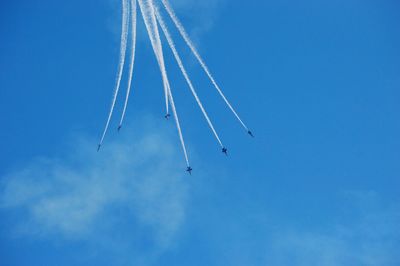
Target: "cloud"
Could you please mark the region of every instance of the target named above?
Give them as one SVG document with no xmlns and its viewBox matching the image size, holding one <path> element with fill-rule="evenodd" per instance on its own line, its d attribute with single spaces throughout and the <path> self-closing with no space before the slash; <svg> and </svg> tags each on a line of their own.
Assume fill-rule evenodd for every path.
<svg viewBox="0 0 400 266">
<path fill-rule="evenodd" d="M 203 233 L 204 237 L 203 242 L 207 243 L 213 251 L 212 263 L 207 265 L 253 265 L 284 266 L 307 266 L 311 265 L 326 266 L 351 266 L 355 265 L 370 266 L 397 266 L 400 259 L 398 250 L 400 242 L 400 209 L 396 201 L 392 201 L 385 195 L 381 195 L 371 191 L 351 191 L 335 195 L 328 204 L 321 203 L 321 210 L 311 213 L 307 211 L 301 212 L 296 209 L 305 206 L 301 204 L 293 206 L 296 210 L 289 207 L 284 210 L 268 210 L 267 202 L 259 208 L 246 204 L 242 207 L 229 201 L 235 211 L 231 214 L 218 210 L 219 206 L 212 207 L 214 213 L 224 213 L 224 219 L 216 219 L 208 229 L 213 232 Z M 292 212 L 299 214 L 298 219 L 292 217 Z M 263 202 L 258 199 L 257 203 Z"/>
<path fill-rule="evenodd" d="M 10 215 L 14 214 L 17 221 L 14 232 L 19 237 L 26 237 L 80 241 L 86 241 L 109 248 L 115 246 L 119 253 L 124 245 L 133 253 L 160 253 L 167 249 L 178 235 L 184 223 L 188 190 L 187 179 L 183 170 L 184 162 L 175 142 L 170 139 L 177 139 L 166 129 L 149 123 L 143 134 L 125 128 L 119 135 L 116 141 L 107 140 L 102 150 L 97 154 L 96 145 L 92 138 L 84 137 L 75 138 L 73 143 L 63 156 L 57 158 L 49 157 L 37 158 L 2 178 L 0 199 L 1 213 Z M 147 243 L 145 248 L 138 245 L 143 242 Z"/>
<path fill-rule="evenodd" d="M 344 206 L 343 209 L 347 209 L 346 215 L 342 216 L 341 220 L 330 225 L 321 225 L 314 229 L 296 229 L 280 228 L 268 245 L 269 251 L 267 252 L 269 256 L 267 260 L 269 265 L 294 265 L 298 266 L 307 265 L 333 266 L 338 265 L 391 266 L 397 265 L 400 258 L 398 251 L 398 247 L 400 239 L 400 211 L 398 206 L 391 206 L 383 203 L 380 198 L 376 193 L 369 191 L 353 191 L 344 193 L 348 203 L 353 203 L 348 206 Z"/>
<path fill-rule="evenodd" d="M 226 0 L 206 0 L 202 1 L 188 0 L 169 0 L 174 9 L 177 12 L 184 14 L 190 19 L 194 19 L 198 21 L 209 22 L 211 18 L 213 19 L 217 16 L 218 11 L 226 2 Z M 212 16 L 210 19 L 210 15 Z"/>
<path fill-rule="evenodd" d="M 179 18 L 184 19 L 183 23 L 184 22 L 189 22 L 188 24 L 184 23 L 184 25 L 188 31 L 192 40 L 197 46 L 201 45 L 201 38 L 203 34 L 211 30 L 214 26 L 214 24 L 218 16 L 220 9 L 226 4 L 227 0 L 206 0 L 202 1 L 188 0 L 169 0 L 172 6 L 176 12 Z M 172 22 L 170 25 L 172 26 Z"/>
</svg>

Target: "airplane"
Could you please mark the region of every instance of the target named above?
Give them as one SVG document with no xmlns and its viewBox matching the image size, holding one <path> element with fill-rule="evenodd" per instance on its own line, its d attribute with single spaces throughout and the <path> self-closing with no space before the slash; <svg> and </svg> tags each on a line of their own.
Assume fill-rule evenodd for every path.
<svg viewBox="0 0 400 266">
<path fill-rule="evenodd" d="M 223 147 L 222 149 L 222 153 L 223 153 L 227 156 L 228 155 L 227 152 L 227 148 Z"/>
<path fill-rule="evenodd" d="M 117 129 L 118 131 L 119 132 L 122 126 L 123 125 L 119 125 Z"/>
<path fill-rule="evenodd" d="M 164 116 L 167 120 L 168 120 L 171 115 L 169 113 Z"/>
<path fill-rule="evenodd" d="M 191 173 L 193 169 L 189 166 L 188 166 L 186 171 L 191 175 Z"/>
<path fill-rule="evenodd" d="M 98 144 L 97 152 L 100 150 L 101 144 Z"/>
<path fill-rule="evenodd" d="M 254 136 L 250 130 L 249 129 L 247 133 L 250 135 L 250 136 L 254 138 Z"/>
</svg>

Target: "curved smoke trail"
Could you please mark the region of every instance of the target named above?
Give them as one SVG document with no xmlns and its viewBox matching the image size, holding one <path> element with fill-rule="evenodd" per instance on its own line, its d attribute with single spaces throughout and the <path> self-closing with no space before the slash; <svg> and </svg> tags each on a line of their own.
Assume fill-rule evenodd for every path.
<svg viewBox="0 0 400 266">
<path fill-rule="evenodd" d="M 168 94 L 170 101 L 172 110 L 176 124 L 177 129 L 181 144 L 184 154 L 187 166 L 188 167 L 190 166 L 186 148 L 182 132 L 180 125 L 179 118 L 176 109 L 174 101 L 172 94 L 171 88 L 169 86 L 168 88 Z"/>
<path fill-rule="evenodd" d="M 185 41 L 197 59 L 203 69 L 220 95 L 223 99 L 229 108 L 241 124 L 245 130 L 249 132 L 249 129 L 241 119 L 233 107 L 227 99 L 217 83 L 216 82 L 209 70 L 204 61 L 193 44 L 182 24 L 171 7 L 168 1 L 169 0 L 161 0 L 164 6 L 175 25 Z"/>
<path fill-rule="evenodd" d="M 131 0 L 131 42 L 132 40 L 131 47 L 131 60 L 129 68 L 129 74 L 128 85 L 125 100 L 123 109 L 119 125 L 118 129 L 119 128 L 121 128 L 125 115 L 129 98 L 132 81 L 134 65 L 135 58 L 136 40 L 136 33 L 137 15 L 137 11 L 136 0 Z"/>
<path fill-rule="evenodd" d="M 177 129 L 183 151 L 185 158 L 187 166 L 189 167 L 189 162 L 186 148 L 178 116 L 172 93 L 165 69 L 164 60 L 162 50 L 161 41 L 158 30 L 158 26 L 155 18 L 154 7 L 152 0 L 146 0 L 147 6 L 143 2 L 143 0 L 138 0 L 138 1 L 149 37 L 157 60 L 163 77 L 164 85 L 166 96 L 170 103 Z"/>
<path fill-rule="evenodd" d="M 142 15 L 151 43 L 154 52 L 159 66 L 163 81 L 166 109 L 168 115 L 168 88 L 169 84 L 168 77 L 166 71 L 163 54 L 162 50 L 161 41 L 159 34 L 158 29 L 155 18 L 153 4 L 152 0 L 138 0 Z"/>
<path fill-rule="evenodd" d="M 184 67 L 181 59 L 175 47 L 175 45 L 169 33 L 164 21 L 159 12 L 157 8 L 155 9 L 156 17 L 166 38 L 169 45 L 185 79 L 194 97 L 204 116 L 207 121 L 208 124 L 215 136 L 221 147 L 224 147 L 213 125 L 198 96 L 188 75 Z"/>
<path fill-rule="evenodd" d="M 116 100 L 119 90 L 123 71 L 125 59 L 127 43 L 127 39 L 129 24 L 129 4 L 127 0 L 122 0 L 122 26 L 121 37 L 120 54 L 116 82 L 114 93 L 109 114 L 107 120 L 98 148 L 99 149 L 103 142 L 108 129 L 115 105 Z"/>
</svg>

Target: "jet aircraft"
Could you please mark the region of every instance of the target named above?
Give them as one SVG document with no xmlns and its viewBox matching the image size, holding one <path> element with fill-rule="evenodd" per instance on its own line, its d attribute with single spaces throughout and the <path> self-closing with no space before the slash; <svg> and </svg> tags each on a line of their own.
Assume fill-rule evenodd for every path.
<svg viewBox="0 0 400 266">
<path fill-rule="evenodd" d="M 191 175 L 191 173 L 193 169 L 189 166 L 188 166 L 186 171 Z"/>
</svg>

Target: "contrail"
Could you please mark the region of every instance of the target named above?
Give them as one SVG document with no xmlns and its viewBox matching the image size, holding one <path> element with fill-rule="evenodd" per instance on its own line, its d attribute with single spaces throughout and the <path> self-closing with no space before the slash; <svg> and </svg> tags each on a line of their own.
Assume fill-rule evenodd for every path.
<svg viewBox="0 0 400 266">
<path fill-rule="evenodd" d="M 166 71 L 163 54 L 162 49 L 161 41 L 158 30 L 157 24 L 155 18 L 153 4 L 152 0 L 138 0 L 139 5 L 142 12 L 142 16 L 152 45 L 160 70 L 162 76 L 164 89 L 166 109 L 168 115 L 168 89 L 169 83 Z"/>
<path fill-rule="evenodd" d="M 137 11 L 136 0 L 131 0 L 131 60 L 129 70 L 129 74 L 128 85 L 125 100 L 123 109 L 120 121 L 118 128 L 119 130 L 122 126 L 122 125 L 125 115 L 131 88 L 132 80 L 134 65 L 135 58 L 136 40 L 136 33 L 137 15 Z"/>
<path fill-rule="evenodd" d="M 181 129 L 179 120 L 175 105 L 174 100 L 172 94 L 171 88 L 168 85 L 168 94 L 170 101 L 172 111 L 175 119 L 176 125 L 178 132 L 181 144 L 184 154 L 187 166 L 188 167 L 190 167 L 186 148 L 183 136 Z"/>
<path fill-rule="evenodd" d="M 127 0 L 122 0 L 122 28 L 121 35 L 120 54 L 116 82 L 114 93 L 110 110 L 104 130 L 100 141 L 98 146 L 98 150 L 99 150 L 103 142 L 108 129 L 115 105 L 120 86 L 125 60 L 126 51 L 127 43 L 127 39 L 129 24 L 129 4 Z"/>
<path fill-rule="evenodd" d="M 204 61 L 193 44 L 182 24 L 171 7 L 168 1 L 169 0 L 161 0 L 164 6 L 175 25 L 185 41 L 197 59 L 203 69 L 216 89 L 227 105 L 247 132 L 251 132 L 250 131 L 249 129 L 241 119 L 233 107 L 227 99 L 217 83 L 216 82 L 209 70 Z"/>
<path fill-rule="evenodd" d="M 151 44 L 161 75 L 165 97 L 166 113 L 166 118 L 170 117 L 169 110 L 171 107 L 187 167 L 186 171 L 190 174 L 193 170 L 190 166 L 186 147 L 170 84 L 167 73 L 164 56 L 162 38 L 161 40 L 159 27 L 161 27 L 161 34 L 164 34 L 167 42 L 191 92 L 205 119 L 214 136 L 222 148 L 222 152 L 227 155 L 227 150 L 223 145 L 221 140 L 193 85 L 175 45 L 168 28 L 160 11 L 158 0 L 122 0 L 122 24 L 119 59 L 115 85 L 110 109 L 100 141 L 98 145 L 98 152 L 101 147 L 108 131 L 113 114 L 120 89 L 122 77 L 124 71 L 128 42 L 128 37 L 131 33 L 130 61 L 129 66 L 128 83 L 123 108 L 118 127 L 118 131 L 121 128 L 125 118 L 131 90 L 135 62 L 137 43 L 137 16 L 140 9 Z M 253 137 L 252 133 L 246 126 L 230 103 L 227 99 L 215 80 L 204 61 L 193 44 L 182 24 L 173 10 L 168 0 L 161 0 L 163 6 L 177 28 L 180 34 L 194 55 L 209 79 L 224 101 L 250 136 Z"/>
<path fill-rule="evenodd" d="M 173 114 L 181 144 L 184 155 L 186 161 L 187 167 L 190 167 L 188 156 L 182 132 L 172 93 L 171 87 L 167 77 L 164 61 L 160 35 L 159 34 L 157 21 L 156 21 L 154 4 L 152 0 L 147 0 L 148 6 L 147 12 L 151 12 L 148 14 L 142 9 L 143 5 L 143 0 L 138 0 L 141 7 L 144 20 L 152 43 L 153 49 L 159 63 L 161 71 L 164 76 L 165 86 L 165 95 L 169 100 Z M 150 22 L 149 20 L 150 15 Z M 168 115 L 168 108 L 167 113 Z"/>
<path fill-rule="evenodd" d="M 156 17 L 158 21 L 170 47 L 177 62 L 192 93 L 196 100 L 196 101 L 200 108 L 208 124 L 215 136 L 221 147 L 224 147 L 214 127 L 205 110 L 198 96 L 188 75 L 184 67 L 181 59 L 175 47 L 175 45 L 171 37 L 163 19 L 160 14 L 156 6 L 155 11 Z"/>
<path fill-rule="evenodd" d="M 168 94 L 170 91 L 170 85 L 167 74 L 165 66 L 164 57 L 162 48 L 162 44 L 160 36 L 156 19 L 155 14 L 154 5 L 154 1 L 152 0 L 147 0 L 148 2 L 150 14 L 149 13 L 151 20 L 151 25 L 153 25 L 154 33 L 153 31 L 154 37 L 156 42 L 155 43 L 158 49 L 158 55 L 162 71 L 164 76 L 165 88 L 164 92 L 165 92 L 166 113 L 166 115 L 169 115 L 168 106 L 168 98 L 169 100 Z"/>
</svg>

